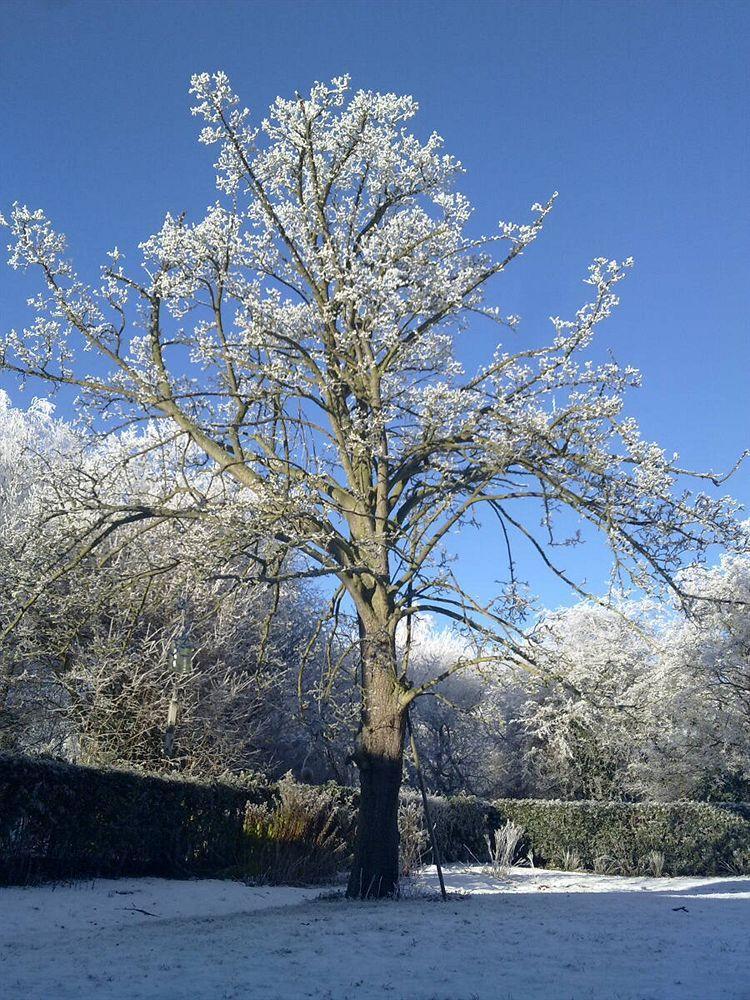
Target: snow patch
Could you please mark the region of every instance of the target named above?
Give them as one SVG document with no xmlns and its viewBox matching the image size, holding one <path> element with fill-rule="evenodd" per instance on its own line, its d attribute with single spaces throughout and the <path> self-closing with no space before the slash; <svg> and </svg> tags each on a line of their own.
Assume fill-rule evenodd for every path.
<svg viewBox="0 0 750 1000">
<path fill-rule="evenodd" d="M 439 901 L 435 874 L 426 872 L 410 886 L 408 897 L 400 902 L 359 903 L 317 888 L 251 887 L 230 881 L 104 880 L 67 885 L 0 889 L 0 994 L 7 1000 L 323 1000 L 399 998 L 414 1000 L 720 1000 L 749 1000 L 750 878 L 627 878 L 519 868 L 500 880 L 481 867 L 449 866 L 445 873 L 450 901 Z"/>
</svg>

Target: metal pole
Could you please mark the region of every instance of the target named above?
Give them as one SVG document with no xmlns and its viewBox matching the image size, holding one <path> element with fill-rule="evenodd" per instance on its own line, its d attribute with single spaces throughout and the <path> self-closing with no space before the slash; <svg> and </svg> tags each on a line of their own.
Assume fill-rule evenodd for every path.
<svg viewBox="0 0 750 1000">
<path fill-rule="evenodd" d="M 424 812 L 429 834 L 433 859 L 438 875 L 442 899 L 447 902 L 447 894 L 445 886 L 439 852 L 422 773 L 413 729 L 411 721 L 409 707 L 406 711 L 406 720 L 412 754 L 421 794 Z"/>
<path fill-rule="evenodd" d="M 172 688 L 164 737 L 164 754 L 169 759 L 174 758 L 175 750 L 175 730 L 180 716 L 180 702 L 182 678 L 190 672 L 194 651 L 189 642 L 189 626 L 187 618 L 186 604 L 184 600 L 181 602 L 182 632 L 180 638 L 174 640 L 171 657 L 172 677 Z"/>
<path fill-rule="evenodd" d="M 178 718 L 179 703 L 178 700 L 178 693 L 175 685 L 173 689 L 168 711 L 167 726 L 165 732 L 164 743 L 165 757 L 172 758 L 174 754 L 174 741 L 175 729 Z"/>
</svg>

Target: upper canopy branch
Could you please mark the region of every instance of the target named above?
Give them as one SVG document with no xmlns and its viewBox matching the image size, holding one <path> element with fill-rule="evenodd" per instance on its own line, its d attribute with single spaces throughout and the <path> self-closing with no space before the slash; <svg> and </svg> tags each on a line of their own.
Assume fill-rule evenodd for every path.
<svg viewBox="0 0 750 1000">
<path fill-rule="evenodd" d="M 168 452 L 176 432 L 191 445 L 177 461 L 182 484 L 202 517 L 245 497 L 232 529 L 302 554 L 302 576 L 337 575 L 358 609 L 396 619 L 415 590 L 438 604 L 454 585 L 448 559 L 451 536 L 485 504 L 492 511 L 501 551 L 507 552 L 513 600 L 518 590 L 510 537 L 524 538 L 548 569 L 575 589 L 582 586 L 548 554 L 563 511 L 596 527 L 612 550 L 614 570 L 641 587 L 671 585 L 682 562 L 718 544 L 739 545 L 742 537 L 731 501 L 685 494 L 677 484 L 687 472 L 640 436 L 636 423 L 623 415 L 623 394 L 638 382 L 638 372 L 586 356 L 598 326 L 617 305 L 617 287 L 632 263 L 596 258 L 585 279 L 591 294 L 570 320 L 554 317 L 547 345 L 513 352 L 501 347 L 476 371 L 465 373 L 453 350 L 454 339 L 478 312 L 513 330 L 519 321 L 486 305 L 485 286 L 537 239 L 554 201 L 532 205 L 532 221 L 519 225 L 503 222 L 489 236 L 466 235 L 471 205 L 454 187 L 463 169 L 435 134 L 421 141 L 406 129 L 417 108 L 412 98 L 351 91 L 346 77 L 315 86 L 309 95 L 274 102 L 267 118 L 255 129 L 223 73 L 193 77 L 194 112 L 204 119 L 201 141 L 216 145 L 219 199 L 197 223 L 167 215 L 161 230 L 141 245 L 142 269 L 128 268 L 115 248 L 96 288 L 81 283 L 67 260 L 65 242 L 41 213 L 16 205 L 9 220 L 12 266 L 39 268 L 47 290 L 32 301 L 36 318 L 25 331 L 9 333 L 2 346 L 2 364 L 14 373 L 81 390 L 81 405 L 97 435 L 154 416 L 154 432 Z M 463 611 L 450 608 L 468 628 L 478 617 L 500 629 L 492 608 L 467 603 Z M 126 435 L 114 463 L 143 444 Z M 539 534 L 527 524 L 531 510 L 543 523 Z"/>
</svg>

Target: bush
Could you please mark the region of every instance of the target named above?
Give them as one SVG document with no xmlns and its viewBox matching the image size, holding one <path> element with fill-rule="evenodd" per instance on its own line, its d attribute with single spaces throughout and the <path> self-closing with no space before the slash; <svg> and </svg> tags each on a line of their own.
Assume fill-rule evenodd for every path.
<svg viewBox="0 0 750 1000">
<path fill-rule="evenodd" d="M 509 821 L 525 829 L 516 856 L 531 855 L 536 866 L 624 875 L 644 874 L 703 875 L 750 874 L 750 804 L 723 804 L 683 801 L 667 803 L 634 803 L 587 801 L 499 800 L 492 803 L 466 795 L 449 798 L 429 797 L 440 855 L 445 863 L 467 861 L 487 863 L 494 849 L 493 832 Z M 432 861 L 428 847 L 425 861 Z"/>
<path fill-rule="evenodd" d="M 518 853 L 518 846 L 524 834 L 523 828 L 508 820 L 501 828 L 494 830 L 492 834 L 488 834 L 485 839 L 492 873 L 497 877 L 506 877 L 514 863 Z"/>
<path fill-rule="evenodd" d="M 421 868 L 424 858 L 428 856 L 429 836 L 426 827 L 422 802 L 418 793 L 406 789 L 402 792 L 398 815 L 398 823 L 400 838 L 400 846 L 399 865 L 402 876 L 409 876 Z"/>
<path fill-rule="evenodd" d="M 527 853 L 532 850 L 535 865 L 557 868 L 570 867 L 570 859 L 575 856 L 582 869 L 624 875 L 651 873 L 658 869 L 669 875 L 695 875 L 750 874 L 750 804 L 739 805 L 682 801 L 666 803 L 635 803 L 584 801 L 577 802 L 503 799 L 494 803 L 503 818 L 523 826 L 526 832 L 523 845 Z"/>
<path fill-rule="evenodd" d="M 248 803 L 270 802 L 274 790 L 261 780 L 241 785 L 180 781 L 121 771 L 81 767 L 47 759 L 0 755 L 0 884 L 101 876 L 211 876 L 237 862 L 243 847 L 243 826 Z"/>
<path fill-rule="evenodd" d="M 355 827 L 355 809 L 352 796 L 344 795 L 345 790 L 330 785 L 318 787 L 299 785 L 287 774 L 276 786 L 276 797 L 273 803 L 248 803 L 245 814 L 241 855 L 233 874 L 270 884 L 306 884 L 331 881 L 350 859 Z"/>
<path fill-rule="evenodd" d="M 99 876 L 199 876 L 232 875 L 277 883 L 327 881 L 348 863 L 354 839 L 358 792 L 335 785 L 299 786 L 288 776 L 274 785 L 254 775 L 208 784 L 75 766 L 52 760 L 0 755 L 0 884 Z M 531 854 L 536 865 L 617 874 L 663 873 L 671 875 L 750 874 L 750 806 L 694 802 L 650 803 L 573 802 L 505 799 L 493 803 L 466 796 L 430 797 L 430 804 L 442 861 L 488 861 L 494 847 L 493 832 L 510 822 L 524 828 L 518 854 Z M 419 801 L 405 788 L 401 813 L 408 868 L 424 850 L 423 860 L 432 861 Z"/>
<path fill-rule="evenodd" d="M 489 861 L 486 839 L 503 823 L 503 818 L 492 803 L 470 796 L 456 796 L 447 798 L 429 797 L 438 848 L 442 861 L 447 863 L 466 861 Z"/>
</svg>

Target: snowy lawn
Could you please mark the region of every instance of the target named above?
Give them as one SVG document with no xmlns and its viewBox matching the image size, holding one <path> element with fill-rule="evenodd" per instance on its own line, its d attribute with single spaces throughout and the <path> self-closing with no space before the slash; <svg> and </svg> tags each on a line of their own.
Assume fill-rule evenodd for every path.
<svg viewBox="0 0 750 1000">
<path fill-rule="evenodd" d="M 622 878 L 538 870 L 516 870 L 502 883 L 486 875 L 481 868 L 452 867 L 447 874 L 448 888 L 457 895 L 446 904 L 417 894 L 398 903 L 353 903 L 340 898 L 319 898 L 320 889 L 249 887 L 228 881 L 100 880 L 70 885 L 0 889 L 0 995 L 5 1000 L 57 1000 L 95 998 L 182 1000 L 273 1000 L 277 998 L 396 998 L 448 1000 L 667 1000 L 750 1000 L 750 878 L 676 879 Z M 435 890 L 433 877 L 422 879 L 423 893 Z"/>
</svg>

